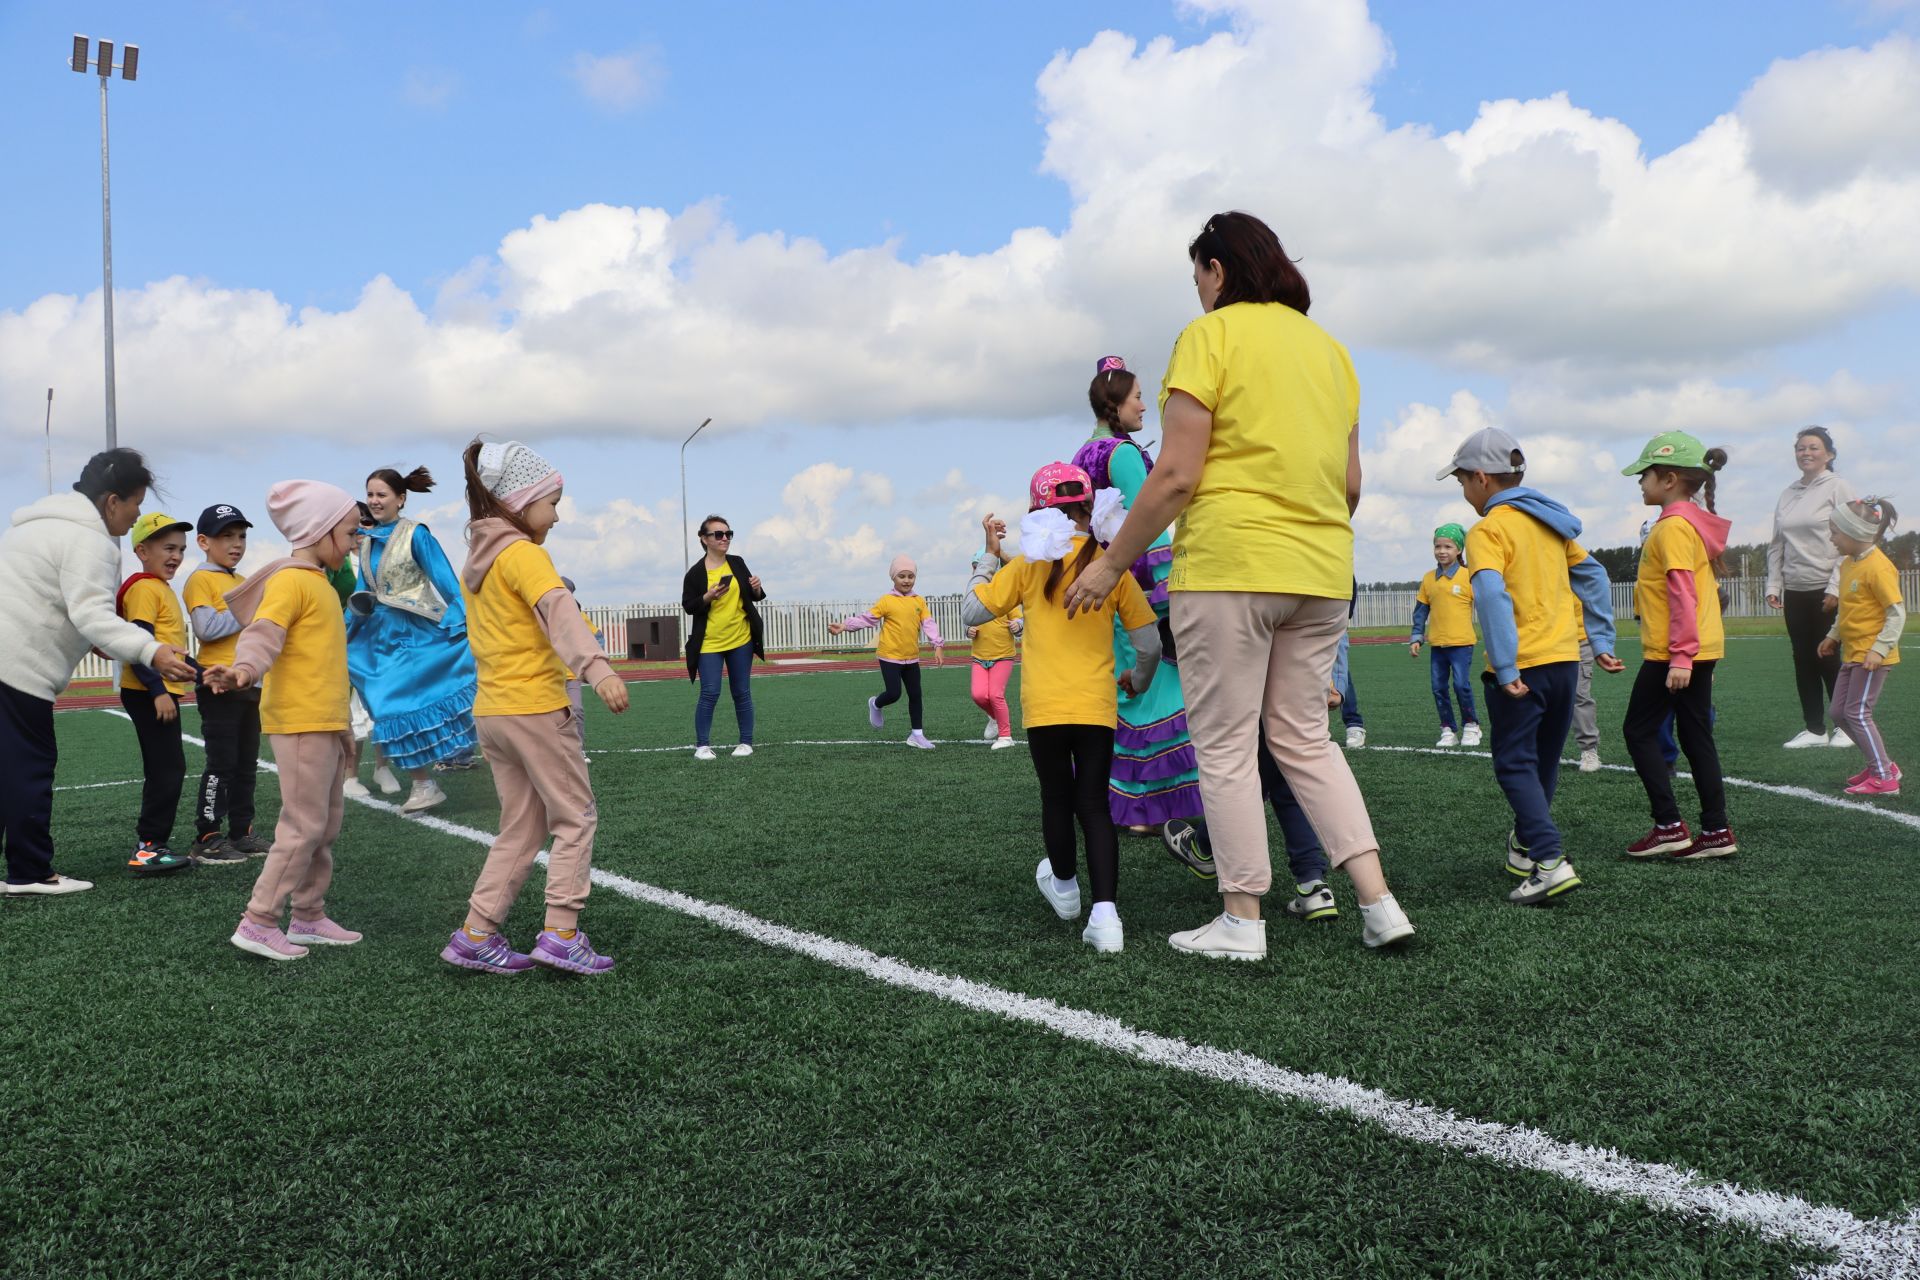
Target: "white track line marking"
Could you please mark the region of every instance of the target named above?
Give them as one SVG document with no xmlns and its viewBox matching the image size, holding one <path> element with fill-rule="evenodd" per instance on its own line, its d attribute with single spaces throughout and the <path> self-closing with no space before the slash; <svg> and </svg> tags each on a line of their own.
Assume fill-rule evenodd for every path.
<svg viewBox="0 0 1920 1280">
<path fill-rule="evenodd" d="M 86 784 L 57 785 L 53 789 L 56 793 L 70 791 L 108 788 L 142 784 L 145 779 L 138 778 L 115 781 Z"/>
<path fill-rule="evenodd" d="M 859 739 L 855 740 L 797 740 L 769 743 L 755 743 L 756 752 L 766 747 L 817 746 L 909 747 L 906 740 Z M 678 746 L 622 748 L 587 748 L 587 754 L 649 754 L 690 753 L 696 749 L 696 743 Z M 991 748 L 994 741 L 983 738 L 931 740 L 936 746 L 945 745 Z M 729 750 L 724 744 L 714 744 L 715 752 Z M 1025 739 L 1015 739 L 1017 745 L 1025 745 Z"/>
<path fill-rule="evenodd" d="M 1802 1273 L 1811 1280 L 1888 1280 L 1920 1276 L 1920 1212 L 1900 1220 L 1864 1220 L 1842 1208 L 1817 1205 L 1793 1196 L 1707 1181 L 1693 1170 L 1632 1159 L 1610 1149 L 1567 1142 L 1530 1127 L 1464 1118 L 1427 1104 L 1405 1100 L 1339 1077 L 1294 1071 L 1242 1052 L 1219 1049 L 1136 1029 L 1112 1017 L 912 965 L 843 941 L 783 926 L 742 911 L 595 868 L 591 882 L 628 898 L 690 916 L 768 946 L 796 953 L 891 986 L 938 998 L 974 1011 L 1040 1027 L 1067 1038 L 1219 1083 L 1233 1084 L 1374 1124 L 1401 1138 L 1467 1153 L 1502 1165 L 1556 1176 L 1601 1195 L 1638 1200 L 1655 1208 L 1751 1231 L 1770 1240 L 1831 1251 L 1834 1258 Z M 492 834 L 424 813 L 406 814 L 389 802 L 359 797 L 356 804 L 489 848 Z M 184 739 L 204 748 L 204 740 L 183 734 Z M 261 768 L 278 773 L 275 765 L 263 760 Z"/>
</svg>

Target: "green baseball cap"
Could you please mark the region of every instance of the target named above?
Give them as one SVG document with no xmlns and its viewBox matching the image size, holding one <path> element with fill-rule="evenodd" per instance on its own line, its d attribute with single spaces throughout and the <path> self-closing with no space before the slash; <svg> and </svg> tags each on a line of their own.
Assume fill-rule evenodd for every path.
<svg viewBox="0 0 1920 1280">
<path fill-rule="evenodd" d="M 1656 465 L 1680 468 L 1707 469 L 1705 457 L 1706 447 L 1696 438 L 1684 432 L 1670 431 L 1655 436 L 1645 445 L 1638 458 L 1621 472 L 1625 476 L 1635 476 Z"/>
<path fill-rule="evenodd" d="M 132 545 L 137 546 L 159 533 L 176 530 L 183 531 L 191 531 L 193 526 L 186 521 L 178 520 L 163 512 L 151 512 L 141 515 L 130 531 Z"/>
</svg>

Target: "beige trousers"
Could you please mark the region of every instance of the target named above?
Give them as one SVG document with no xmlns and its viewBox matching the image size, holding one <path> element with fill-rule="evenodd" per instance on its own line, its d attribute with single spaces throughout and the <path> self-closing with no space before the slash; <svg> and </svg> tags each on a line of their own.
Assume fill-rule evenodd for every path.
<svg viewBox="0 0 1920 1280">
<path fill-rule="evenodd" d="M 277 928 L 281 911 L 291 898 L 292 919 L 311 922 L 325 917 L 324 897 L 332 876 L 332 848 L 340 830 L 345 806 L 341 788 L 354 748 L 350 734 L 342 733 L 271 734 L 266 737 L 279 773 L 281 803 L 274 840 L 246 909 L 246 918 L 260 927 Z"/>
<path fill-rule="evenodd" d="M 1365 804 L 1346 759 L 1327 733 L 1327 696 L 1338 643 L 1347 625 L 1347 601 L 1279 593 L 1174 592 L 1171 619 L 1220 892 L 1265 894 L 1272 882 L 1266 815 L 1256 765 L 1256 744 L 1263 727 L 1271 753 L 1334 864 L 1379 849 Z"/>
<path fill-rule="evenodd" d="M 469 902 L 473 921 L 499 933 L 549 834 L 555 837 L 547 868 L 545 927 L 552 929 L 573 929 L 589 893 L 592 849 L 597 828 L 597 812 L 575 716 L 570 708 L 540 714 L 475 717 L 478 736 L 493 775 L 501 806 L 500 831 L 488 854 Z"/>
</svg>

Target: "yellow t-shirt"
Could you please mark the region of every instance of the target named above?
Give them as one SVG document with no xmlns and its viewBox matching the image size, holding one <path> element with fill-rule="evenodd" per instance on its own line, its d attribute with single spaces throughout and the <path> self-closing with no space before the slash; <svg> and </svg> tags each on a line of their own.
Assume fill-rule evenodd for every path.
<svg viewBox="0 0 1920 1280">
<path fill-rule="evenodd" d="M 1115 725 L 1118 699 L 1114 666 L 1114 614 L 1128 631 L 1156 623 L 1156 616 L 1132 574 L 1123 572 L 1117 588 L 1101 609 L 1069 619 L 1063 606 L 1071 579 L 1064 574 L 1052 602 L 1043 594 L 1051 565 L 1017 557 L 1003 566 L 990 582 L 975 588 L 976 596 L 1001 619 L 1018 609 L 1024 609 L 1025 627 L 1021 696 L 1023 721 L 1029 728 L 1053 725 Z M 1085 537 L 1080 537 L 1066 559 L 1071 563 Z"/>
<path fill-rule="evenodd" d="M 1169 590 L 1283 592 L 1338 599 L 1351 598 L 1354 539 L 1346 501 L 1347 452 L 1359 409 L 1359 385 L 1347 350 L 1305 316 L 1280 303 L 1235 303 L 1190 322 L 1175 344 L 1159 400 L 1162 413 L 1173 390 L 1185 392 L 1213 413 L 1213 427 L 1204 467 L 1194 496 L 1176 524 Z"/>
<path fill-rule="evenodd" d="M 869 609 L 869 614 L 880 621 L 880 632 L 876 647 L 877 657 L 883 660 L 902 662 L 915 662 L 919 660 L 923 624 L 931 614 L 925 600 L 917 594 L 904 596 L 894 593 L 880 599 Z"/>
<path fill-rule="evenodd" d="M 1579 604 L 1571 589 L 1568 569 L 1589 557 L 1576 542 L 1560 537 L 1552 528 L 1509 504 L 1497 505 L 1468 532 L 1466 559 L 1473 572 L 1492 570 L 1501 573 L 1514 610 L 1519 649 L 1516 665 L 1520 669 L 1579 659 L 1579 631 L 1574 612 Z"/>
<path fill-rule="evenodd" d="M 254 620 L 275 623 L 287 633 L 284 648 L 265 678 L 260 712 L 262 732 L 269 734 L 339 732 L 348 729 L 350 690 L 344 617 L 339 597 L 324 572 L 288 567 L 275 573 L 265 584 Z"/>
<path fill-rule="evenodd" d="M 703 640 L 703 652 L 718 653 L 729 651 L 750 642 L 751 634 L 743 603 L 742 584 L 736 577 L 728 586 L 725 592 L 710 604 Z M 706 569 L 708 590 L 719 584 L 720 578 L 734 574 L 732 568 L 725 564 L 719 569 Z"/>
<path fill-rule="evenodd" d="M 563 709 L 570 705 L 566 689 L 568 672 L 541 625 L 534 607 L 547 593 L 565 588 L 544 547 L 520 538 L 508 544 L 493 561 L 477 593 L 461 585 L 467 613 L 468 636 L 479 676 L 474 715 L 533 715 Z"/>
<path fill-rule="evenodd" d="M 1441 578 L 1436 571 L 1429 571 L 1423 576 L 1417 595 L 1418 602 L 1429 607 L 1426 641 L 1430 646 L 1447 647 L 1472 646 L 1476 640 L 1472 611 L 1473 595 L 1468 568 L 1457 564 L 1450 578 Z"/>
<path fill-rule="evenodd" d="M 1838 591 L 1839 601 L 1837 619 L 1843 663 L 1862 662 L 1885 625 L 1887 607 L 1904 601 L 1897 568 L 1880 548 L 1876 546 L 1861 558 L 1847 557 L 1841 561 Z M 1885 657 L 1885 666 L 1898 665 L 1901 650 L 1896 643 Z"/>
<path fill-rule="evenodd" d="M 994 662 L 1015 658 L 1016 654 L 1015 640 L 1011 628 L 1011 621 L 1022 617 L 1022 610 L 1017 606 L 1008 616 L 994 619 L 978 628 L 972 643 L 971 656 L 975 661 Z"/>
<path fill-rule="evenodd" d="M 223 597 L 244 582 L 244 575 L 203 566 L 190 574 L 181 593 L 186 614 L 190 618 L 194 608 L 209 607 L 222 614 L 229 611 Z M 196 657 L 203 666 L 230 665 L 233 661 L 238 640 L 238 632 L 228 636 L 200 643 Z"/>
<path fill-rule="evenodd" d="M 1641 550 L 1635 589 L 1635 605 L 1639 618 L 1644 659 L 1663 662 L 1670 658 L 1669 641 L 1670 616 L 1667 575 L 1672 569 L 1691 571 L 1694 581 L 1698 646 L 1694 661 L 1716 660 L 1724 656 L 1724 634 L 1717 584 L 1703 540 L 1693 526 L 1682 516 L 1658 518 Z"/>
<path fill-rule="evenodd" d="M 127 589 L 121 604 L 121 614 L 128 622 L 144 622 L 151 625 L 156 641 L 186 651 L 187 635 L 182 611 L 170 585 L 153 578 L 143 578 Z M 130 664 L 123 664 L 119 688 L 143 692 L 146 688 L 134 673 Z M 166 689 L 176 697 L 191 691 L 191 683 L 164 681 Z"/>
</svg>

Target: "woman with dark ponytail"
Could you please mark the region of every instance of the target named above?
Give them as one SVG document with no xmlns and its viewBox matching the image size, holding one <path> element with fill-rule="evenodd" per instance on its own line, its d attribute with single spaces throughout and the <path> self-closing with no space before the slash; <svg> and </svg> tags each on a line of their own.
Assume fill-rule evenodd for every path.
<svg viewBox="0 0 1920 1280">
<path fill-rule="evenodd" d="M 149 666 L 166 679 L 191 681 L 195 676 L 183 653 L 117 615 L 115 595 L 120 576 L 120 552 L 115 540 L 127 534 L 138 518 L 153 477 L 138 451 L 121 448 L 93 455 L 69 493 L 50 496 L 14 513 L 10 528 L 0 536 L 0 649 L 8 658 L 0 673 L 0 831 L 6 859 L 5 895 L 60 895 L 91 889 L 92 883 L 55 873 L 50 824 L 56 754 L 53 703 L 91 647 L 120 662 Z"/>
<path fill-rule="evenodd" d="M 373 518 L 360 553 L 360 574 L 348 617 L 349 665 L 352 682 L 374 722 L 372 741 L 387 763 L 410 774 L 414 783 L 402 811 L 414 812 L 432 808 L 447 798 L 429 771 L 436 766 L 460 767 L 472 760 L 477 743 L 472 710 L 476 693 L 476 665 L 466 635 L 466 613 L 457 575 L 429 528 L 403 516 L 408 494 L 430 492 L 435 482 L 425 467 L 403 475 L 393 468 L 377 469 L 366 478 L 366 504 Z M 385 791 L 399 790 L 385 764 L 375 777 Z M 364 789 L 357 778 L 348 778 L 347 790 Z"/>
</svg>

